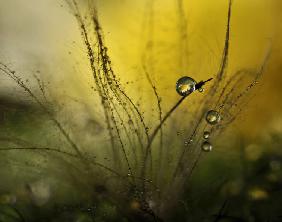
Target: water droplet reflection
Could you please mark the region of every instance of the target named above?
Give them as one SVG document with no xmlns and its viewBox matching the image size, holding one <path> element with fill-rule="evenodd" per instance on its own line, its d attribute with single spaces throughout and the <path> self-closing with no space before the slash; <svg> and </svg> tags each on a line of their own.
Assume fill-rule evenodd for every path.
<svg viewBox="0 0 282 222">
<path fill-rule="evenodd" d="M 210 132 L 206 131 L 205 131 L 203 135 L 204 140 L 205 139 L 208 139 L 210 136 Z"/>
<path fill-rule="evenodd" d="M 208 152 L 212 151 L 212 145 L 208 142 L 206 141 L 202 143 L 202 149 L 204 152 Z"/>
<path fill-rule="evenodd" d="M 195 91 L 196 81 L 190 77 L 189 77 L 186 76 L 181 78 L 177 81 L 176 86 L 176 91 L 177 91 L 179 95 L 184 96 L 186 96 L 190 94 L 194 91 Z"/>
<path fill-rule="evenodd" d="M 215 110 L 211 110 L 207 112 L 206 116 L 206 120 L 209 124 L 214 125 L 218 124 L 220 122 L 221 118 L 220 114 L 216 111 Z"/>
</svg>

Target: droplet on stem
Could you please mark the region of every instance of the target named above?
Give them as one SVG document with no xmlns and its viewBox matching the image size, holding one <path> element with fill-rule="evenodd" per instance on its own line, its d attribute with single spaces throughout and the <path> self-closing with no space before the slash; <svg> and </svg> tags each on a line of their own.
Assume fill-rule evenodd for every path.
<svg viewBox="0 0 282 222">
<path fill-rule="evenodd" d="M 202 93 L 203 91 L 204 93 L 204 89 L 203 88 L 199 88 L 198 91 Z"/>
<path fill-rule="evenodd" d="M 204 131 L 203 137 L 204 139 L 208 139 L 210 136 L 210 132 L 206 131 Z"/>
<path fill-rule="evenodd" d="M 212 151 L 212 145 L 208 142 L 206 141 L 202 143 L 202 149 L 204 152 L 208 152 Z"/>
<path fill-rule="evenodd" d="M 177 81 L 176 86 L 176 90 L 178 94 L 182 96 L 186 96 L 190 94 L 194 91 L 195 91 L 196 81 L 190 77 L 189 77 L 186 76 L 181 78 Z"/>
<path fill-rule="evenodd" d="M 216 111 L 215 110 L 211 110 L 207 112 L 206 116 L 206 120 L 209 124 L 214 125 L 218 124 L 220 122 L 221 118 L 220 114 Z"/>
</svg>

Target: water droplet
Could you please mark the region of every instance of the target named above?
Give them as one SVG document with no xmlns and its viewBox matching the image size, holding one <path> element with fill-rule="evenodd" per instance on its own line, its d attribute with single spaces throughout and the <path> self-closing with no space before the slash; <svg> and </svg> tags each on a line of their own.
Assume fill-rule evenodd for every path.
<svg viewBox="0 0 282 222">
<path fill-rule="evenodd" d="M 204 93 L 204 89 L 203 88 L 199 88 L 198 91 L 202 93 L 203 91 Z"/>
<path fill-rule="evenodd" d="M 221 118 L 220 114 L 216 111 L 215 110 L 211 110 L 207 112 L 206 116 L 206 120 L 209 124 L 214 125 L 218 124 L 221 119 Z"/>
<path fill-rule="evenodd" d="M 186 76 L 181 78 L 177 81 L 176 86 L 176 91 L 177 91 L 179 95 L 183 96 L 187 96 L 188 95 L 194 91 L 195 91 L 196 81 L 193 79 L 189 77 Z"/>
<path fill-rule="evenodd" d="M 206 152 L 210 152 L 212 149 L 212 145 L 208 142 L 206 141 L 202 143 L 202 150 Z"/>
<path fill-rule="evenodd" d="M 203 137 L 204 139 L 208 139 L 210 136 L 210 132 L 206 131 L 204 131 Z"/>
</svg>

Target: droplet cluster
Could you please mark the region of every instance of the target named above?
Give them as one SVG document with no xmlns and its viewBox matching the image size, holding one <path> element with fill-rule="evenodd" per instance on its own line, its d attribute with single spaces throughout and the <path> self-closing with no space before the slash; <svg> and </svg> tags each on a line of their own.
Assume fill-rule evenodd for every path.
<svg viewBox="0 0 282 222">
<path fill-rule="evenodd" d="M 206 114 L 206 119 L 207 123 L 211 125 L 215 125 L 219 123 L 221 119 L 221 117 L 219 113 L 217 111 L 213 110 L 209 110 Z M 201 147 L 203 152 L 208 152 L 212 151 L 213 146 L 212 145 L 209 141 L 211 134 L 212 133 L 208 131 L 204 131 L 203 136 L 204 141 L 203 142 Z"/>
</svg>

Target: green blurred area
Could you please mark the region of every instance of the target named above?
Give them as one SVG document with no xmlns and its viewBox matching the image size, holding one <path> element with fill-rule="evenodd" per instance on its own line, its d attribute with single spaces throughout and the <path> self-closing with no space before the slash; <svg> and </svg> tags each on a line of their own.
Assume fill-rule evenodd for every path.
<svg viewBox="0 0 282 222">
<path fill-rule="evenodd" d="M 282 142 L 281 133 L 273 132 L 256 139 L 254 143 L 250 144 L 248 138 L 242 135 L 234 134 L 233 129 L 224 134 L 233 143 L 228 143 L 224 140 L 215 145 L 215 150 L 202 157 L 192 177 L 187 180 L 187 188 L 178 205 L 172 210 L 172 214 L 168 221 L 214 221 L 218 214 L 222 217 L 221 221 L 280 221 L 281 216 L 282 186 L 282 154 L 280 149 Z M 71 159 L 43 152 L 15 151 L 5 152 L 1 151 L 1 164 L 0 209 L 1 221 L 22 221 L 21 216 L 27 221 L 127 221 L 123 210 L 130 205 L 130 201 L 116 205 L 106 193 L 102 197 L 105 188 L 98 188 L 98 194 L 92 191 L 93 187 L 87 187 L 87 181 L 82 180 L 83 174 L 75 171 L 70 167 L 74 165 L 78 168 L 82 167 L 79 162 L 75 162 Z M 47 136 L 53 130 L 47 117 L 35 106 L 31 104 L 18 104 L 10 102 L 5 102 L 5 109 L 1 108 L 1 147 L 20 145 L 26 146 L 26 141 L 48 145 L 55 144 L 55 138 L 51 133 L 52 143 Z M 94 179 L 95 185 L 103 177 Z M 225 208 L 221 211 L 223 204 Z"/>
</svg>

